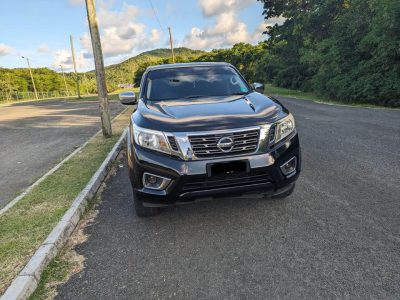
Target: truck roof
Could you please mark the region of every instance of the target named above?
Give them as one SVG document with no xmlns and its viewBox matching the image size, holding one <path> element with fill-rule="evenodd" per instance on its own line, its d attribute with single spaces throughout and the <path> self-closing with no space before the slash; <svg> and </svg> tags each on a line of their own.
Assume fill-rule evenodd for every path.
<svg viewBox="0 0 400 300">
<path fill-rule="evenodd" d="M 149 66 L 146 71 L 150 71 L 164 69 L 170 69 L 188 67 L 192 67 L 211 66 L 228 66 L 231 64 L 224 62 L 192 62 L 188 63 L 184 63 L 166 64 L 161 65 Z"/>
</svg>

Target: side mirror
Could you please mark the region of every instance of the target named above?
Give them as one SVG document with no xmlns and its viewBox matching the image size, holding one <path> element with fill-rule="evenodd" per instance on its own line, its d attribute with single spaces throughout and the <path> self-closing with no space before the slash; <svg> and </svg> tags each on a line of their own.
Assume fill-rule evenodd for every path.
<svg viewBox="0 0 400 300">
<path fill-rule="evenodd" d="M 253 85 L 252 85 L 255 91 L 263 94 L 264 92 L 264 85 L 262 83 L 254 82 Z"/>
<path fill-rule="evenodd" d="M 124 92 L 119 94 L 119 99 L 122 104 L 127 105 L 133 105 L 137 103 L 137 101 L 136 94 L 133 92 Z"/>
</svg>

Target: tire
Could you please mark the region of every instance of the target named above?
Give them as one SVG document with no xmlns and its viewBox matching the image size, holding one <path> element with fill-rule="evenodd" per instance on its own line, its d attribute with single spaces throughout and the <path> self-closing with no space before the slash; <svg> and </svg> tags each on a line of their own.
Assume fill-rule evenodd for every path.
<svg viewBox="0 0 400 300">
<path fill-rule="evenodd" d="M 282 193 L 275 195 L 274 195 L 270 198 L 275 199 L 283 199 L 288 197 L 293 193 L 295 188 L 295 184 L 291 184 L 293 185 L 286 191 Z"/>
<path fill-rule="evenodd" d="M 134 194 L 133 198 L 135 211 L 137 216 L 140 217 L 149 217 L 154 216 L 160 213 L 161 211 L 161 209 L 156 207 L 147 207 L 143 205 L 143 203 L 138 196 Z"/>
</svg>

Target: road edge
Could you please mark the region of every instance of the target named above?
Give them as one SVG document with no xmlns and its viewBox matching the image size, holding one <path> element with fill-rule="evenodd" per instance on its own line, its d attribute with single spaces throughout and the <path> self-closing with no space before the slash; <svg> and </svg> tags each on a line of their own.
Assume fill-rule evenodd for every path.
<svg viewBox="0 0 400 300">
<path fill-rule="evenodd" d="M 42 273 L 49 263 L 58 253 L 64 245 L 76 227 L 82 216 L 89 202 L 94 196 L 107 175 L 112 163 L 117 157 L 121 150 L 122 146 L 126 139 L 127 133 L 127 127 L 121 135 L 121 136 L 107 156 L 99 168 L 82 191 L 78 195 L 74 200 L 70 207 L 46 239 L 36 251 L 23 269 L 14 279 L 1 298 L 1 300 L 12 300 L 27 299 L 34 292 L 38 285 Z"/>
<path fill-rule="evenodd" d="M 270 96 L 274 98 L 279 97 L 287 98 L 291 100 L 297 100 L 310 101 L 319 104 L 334 106 L 346 107 L 355 108 L 369 109 L 384 110 L 392 110 L 397 111 L 395 110 L 400 110 L 400 107 L 378 106 L 377 104 L 376 106 L 367 104 L 349 104 L 337 102 L 332 102 L 314 99 L 300 96 L 287 95 L 283 94 L 268 94 L 264 93 L 267 97 Z"/>
<path fill-rule="evenodd" d="M 92 136 L 83 144 L 76 149 L 50 170 L 28 187 L 20 194 L 12 200 L 5 206 L 1 209 L 0 210 L 0 216 L 10 209 L 11 208 L 19 201 L 24 197 L 30 192 L 32 191 L 32 189 L 38 185 L 48 177 L 58 170 L 61 166 L 75 155 L 85 147 L 95 136 L 101 132 L 100 130 L 97 132 Z"/>
<path fill-rule="evenodd" d="M 91 141 L 99 134 L 101 133 L 101 130 L 98 130 L 95 134 L 91 136 L 88 140 L 63 159 L 55 166 L 48 171 L 33 183 L 24 190 L 24 191 L 9 202 L 2 208 L 0 210 L 0 216 L 2 215 L 10 209 L 23 198 L 29 193 L 38 185 L 48 177 L 58 170 L 61 166 L 69 160 L 80 151 Z M 113 118 L 113 120 L 125 112 L 126 108 L 125 108 Z"/>
</svg>

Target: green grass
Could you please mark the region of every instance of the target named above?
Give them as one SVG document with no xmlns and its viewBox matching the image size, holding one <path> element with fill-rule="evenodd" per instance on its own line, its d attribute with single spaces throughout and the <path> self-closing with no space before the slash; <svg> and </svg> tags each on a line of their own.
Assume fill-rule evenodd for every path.
<svg viewBox="0 0 400 300">
<path fill-rule="evenodd" d="M 29 298 L 29 300 L 35 300 L 54 299 L 58 286 L 63 283 L 67 282 L 70 277 L 75 274 L 80 272 L 84 267 L 84 257 L 75 251 L 76 246 L 86 241 L 88 237 L 84 232 L 85 228 L 94 221 L 97 215 L 97 211 L 93 208 L 102 201 L 98 195 L 90 201 L 80 222 L 67 243 L 63 248 L 44 270 L 37 287 L 33 294 Z M 115 162 L 113 164 L 115 168 L 118 163 Z"/>
<path fill-rule="evenodd" d="M 93 95 L 84 95 L 83 94 L 81 98 L 74 97 L 60 98 L 48 98 L 36 100 L 34 99 L 29 100 L 11 101 L 10 102 L 0 101 L 0 105 L 4 104 L 7 105 L 11 104 L 28 102 L 35 101 L 48 101 L 53 100 L 64 99 L 69 102 L 86 101 L 97 101 L 99 96 L 91 94 Z M 108 94 L 108 100 L 119 100 L 118 95 L 119 93 L 127 91 L 133 91 L 137 93 L 139 92 L 139 88 L 134 88 L 132 89 L 120 89 L 115 91 Z"/>
<path fill-rule="evenodd" d="M 84 187 L 98 168 L 113 146 L 128 123 L 133 109 L 129 109 L 113 120 L 113 136 L 107 140 L 100 134 L 94 138 L 78 153 L 53 174 L 47 178 L 22 199 L 17 204 L 4 214 L 0 216 L 0 294 L 4 293 L 6 288 L 20 271 L 68 209 L 75 198 Z"/>
<path fill-rule="evenodd" d="M 77 266 L 74 260 L 64 258 L 65 253 L 61 253 L 61 254 L 51 261 L 47 268 L 43 272 L 40 281 L 37 288 L 33 294 L 28 298 L 31 300 L 48 299 L 52 299 L 54 295 L 55 289 L 56 284 L 60 282 L 64 282 L 69 276 Z M 51 284 L 54 283 L 54 285 Z"/>
<path fill-rule="evenodd" d="M 125 89 L 121 88 L 123 89 L 119 89 L 111 93 L 112 94 L 117 94 L 129 91 L 133 91 L 133 92 L 137 93 L 139 92 L 139 88 Z"/>
<path fill-rule="evenodd" d="M 325 100 L 321 98 L 312 93 L 308 93 L 297 90 L 293 90 L 274 86 L 270 84 L 266 84 L 265 87 L 265 94 L 273 95 L 277 95 L 288 96 L 295 98 L 307 99 L 317 101 L 322 101 Z"/>
<path fill-rule="evenodd" d="M 264 91 L 266 95 L 275 95 L 286 96 L 294 98 L 314 101 L 320 103 L 339 105 L 346 106 L 364 107 L 377 108 L 381 108 L 384 106 L 380 106 L 360 101 L 361 102 L 342 102 L 329 99 L 322 97 L 310 92 L 305 92 L 298 90 L 293 90 L 274 86 L 270 84 L 266 84 Z"/>
<path fill-rule="evenodd" d="M 118 94 L 124 92 L 131 91 L 135 91 L 133 92 L 137 93 L 139 92 L 139 88 L 134 88 L 132 89 L 120 89 L 108 94 L 108 100 L 119 100 Z M 96 101 L 98 100 L 98 96 L 96 95 L 92 95 L 90 96 L 83 96 L 83 98 L 81 99 L 76 98 L 72 98 L 68 101 Z"/>
<path fill-rule="evenodd" d="M 98 101 L 98 96 L 96 95 L 91 95 L 87 96 L 82 96 L 82 98 L 81 99 L 77 98 L 68 98 L 67 101 L 71 102 L 88 101 Z M 108 100 L 119 100 L 118 95 L 119 94 L 108 94 Z"/>
</svg>

